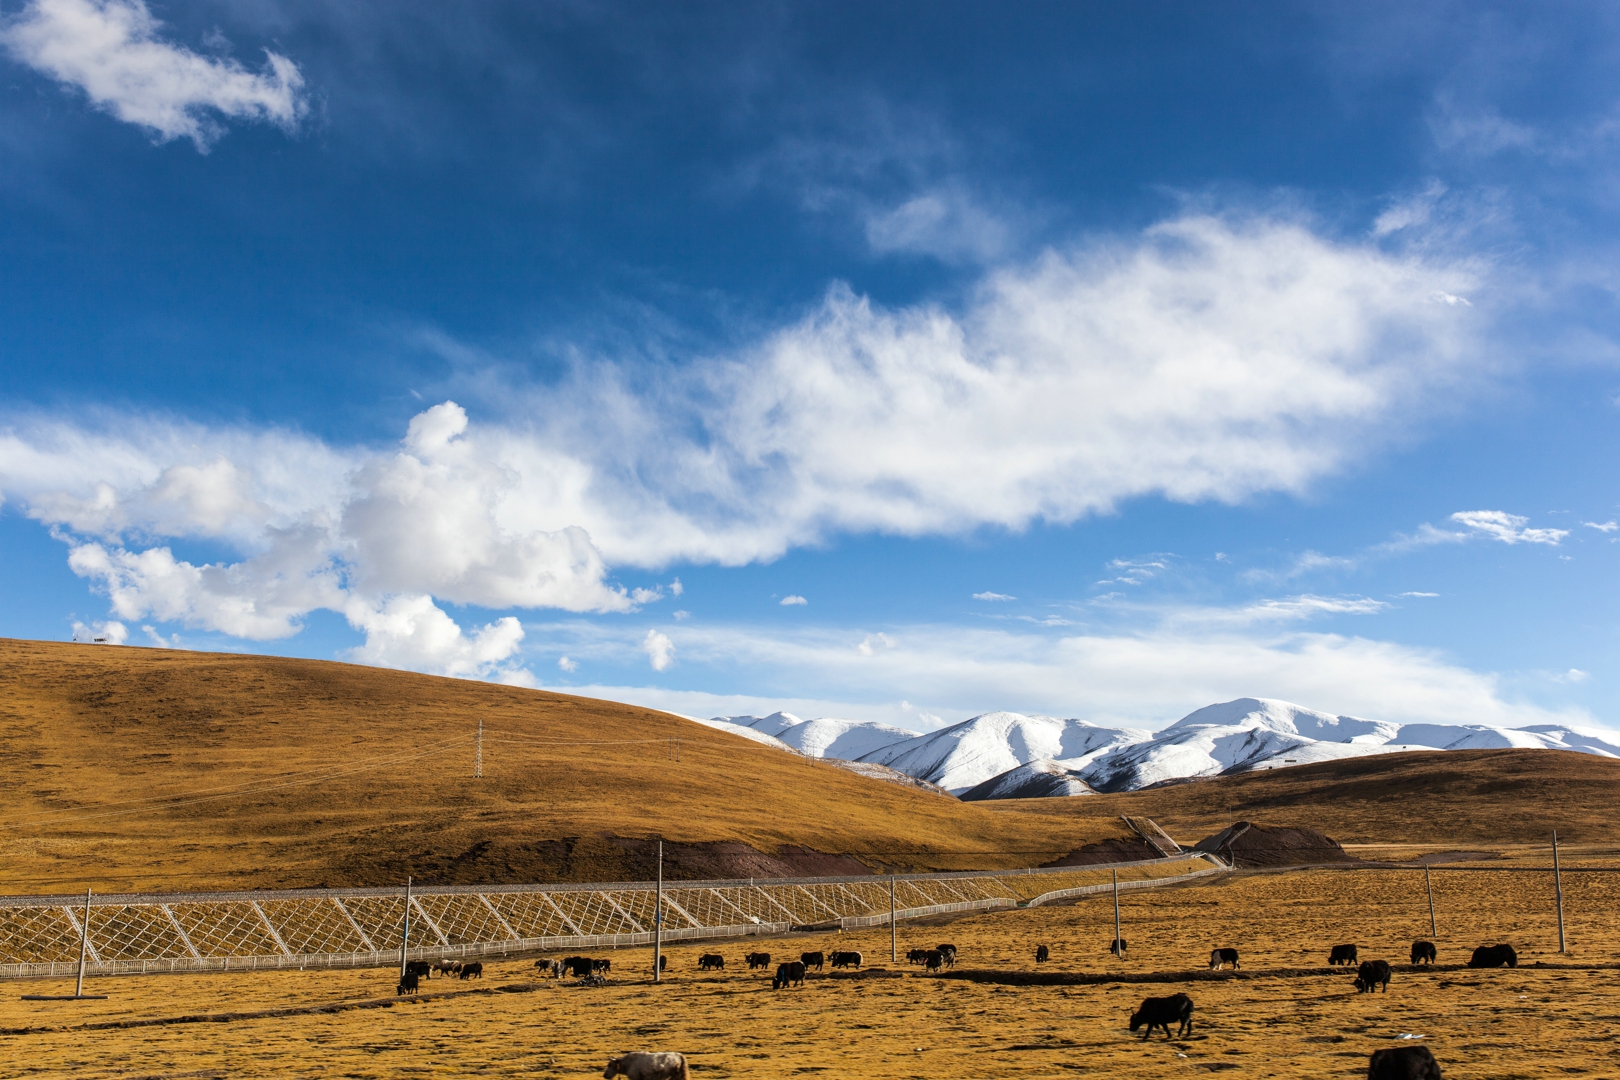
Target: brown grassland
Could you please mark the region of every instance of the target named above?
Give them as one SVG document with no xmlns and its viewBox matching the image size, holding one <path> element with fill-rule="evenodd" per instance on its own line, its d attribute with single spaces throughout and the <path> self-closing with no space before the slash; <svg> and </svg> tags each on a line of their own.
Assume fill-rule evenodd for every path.
<svg viewBox="0 0 1620 1080">
<path fill-rule="evenodd" d="M 995 868 L 1042 862 L 1094 838 L 1120 835 L 1119 823 L 1054 817 L 1032 821 L 818 764 L 663 713 L 593 699 L 320 661 L 0 640 L 0 890 L 11 893 L 301 887 L 396 883 L 409 873 L 428 884 L 643 879 L 652 871 L 600 837 L 655 837 L 686 843 L 738 842 L 768 854 L 793 845 L 820 852 L 868 854 L 868 862 L 920 868 Z M 473 736 L 483 720 L 485 778 L 473 781 Z M 565 854 L 546 841 L 580 838 Z M 991 852 L 968 857 L 928 853 Z"/>
<path fill-rule="evenodd" d="M 798 851 L 853 854 L 871 865 L 948 869 L 1026 866 L 1122 832 L 1118 814 L 1153 816 L 1180 840 L 1197 840 L 1236 819 L 1318 828 L 1371 858 L 1463 849 L 1507 854 L 1434 869 L 1440 968 L 1397 972 L 1388 994 L 1355 995 L 1349 973 L 1321 968 L 1330 944 L 1356 941 L 1364 957 L 1400 962 L 1429 925 L 1420 869 L 1366 869 L 1249 873 L 1123 896 L 1127 959 L 1109 957 L 1113 910 L 1106 899 L 902 926 L 900 950 L 951 939 L 962 949 L 960 971 L 942 980 L 888 962 L 888 930 L 674 946 L 668 982 L 646 983 L 647 949 L 616 952 L 612 984 L 591 989 L 534 977 L 529 957 L 490 961 L 482 983 L 432 981 L 421 999 L 395 1001 L 388 969 L 95 979 L 105 1002 L 22 1002 L 21 993 L 67 991 L 61 981 L 9 982 L 0 998 L 0 1075 L 101 1077 L 598 1075 L 608 1055 L 636 1048 L 684 1050 L 700 1076 L 1001 1077 L 1358 1076 L 1371 1050 L 1420 1034 L 1453 1079 L 1620 1074 L 1620 873 L 1566 873 L 1569 954 L 1559 955 L 1545 837 L 1558 828 L 1570 870 L 1620 866 L 1620 762 L 1548 750 L 1389 755 L 1098 797 L 970 805 L 801 760 L 662 713 L 591 699 L 315 661 L 0 641 L 0 890 L 9 893 L 209 889 L 395 883 L 406 874 L 439 883 L 641 879 L 650 867 L 613 838 L 740 845 L 789 859 Z M 784 956 L 807 949 L 860 948 L 875 971 L 861 978 L 813 977 L 805 988 L 772 992 L 765 977 L 736 970 L 750 945 Z M 1191 1038 L 1132 1038 L 1125 1019 L 1142 997 L 1181 990 L 1198 1002 Z M 1458 968 L 1475 944 L 1513 942 L 1524 966 L 1493 972 Z M 1043 972 L 1086 973 L 1091 982 L 1026 984 L 1038 943 L 1054 950 Z M 1243 975 L 1211 981 L 1204 965 L 1215 945 L 1242 951 Z M 472 780 L 472 732 L 484 721 L 486 777 Z M 720 950 L 729 970 L 699 975 L 696 956 Z"/>
<path fill-rule="evenodd" d="M 490 962 L 483 984 L 432 980 L 423 999 L 395 1005 L 388 969 L 105 978 L 91 983 L 107 1002 L 24 1003 L 21 991 L 71 991 L 71 982 L 12 983 L 0 1006 L 0 1074 L 7 1077 L 444 1076 L 595 1076 L 610 1055 L 633 1049 L 674 1049 L 690 1054 L 696 1077 L 1189 1077 L 1229 1071 L 1234 1076 L 1313 1078 L 1364 1076 L 1369 1052 L 1415 1034 L 1434 1049 L 1449 1079 L 1620 1075 L 1620 936 L 1615 926 L 1620 874 L 1566 874 L 1570 956 L 1559 957 L 1549 874 L 1468 870 L 1435 871 L 1441 965 L 1431 972 L 1397 969 L 1387 994 L 1356 995 L 1350 973 L 1322 968 L 1330 944 L 1354 940 L 1365 957 L 1404 962 L 1412 938 L 1429 936 L 1421 873 L 1413 870 L 1300 871 L 1240 876 L 1122 897 L 1127 959 L 1108 956 L 1113 914 L 1107 898 L 900 928 L 901 963 L 889 964 L 887 929 L 671 948 L 671 973 L 660 987 L 644 981 L 649 949 L 613 952 L 613 983 L 595 990 L 533 977 L 529 959 Z M 960 946 L 960 966 L 1001 979 L 1031 971 L 1037 943 L 1054 950 L 1047 972 L 1168 973 L 1163 982 L 1032 986 L 931 978 L 904 964 L 903 950 L 943 940 Z M 807 949 L 857 948 L 881 971 L 860 979 L 812 976 L 804 988 L 772 992 L 765 977 L 736 969 L 750 947 L 786 956 Z M 1187 991 L 1197 1003 L 1192 1037 L 1143 1041 L 1126 1030 L 1126 1018 L 1143 996 Z M 1520 968 L 1473 972 L 1455 967 L 1475 944 L 1504 940 L 1520 949 Z M 1246 978 L 1207 982 L 1207 951 L 1216 944 L 1239 948 Z M 727 957 L 725 973 L 699 974 L 695 957 L 712 949 Z M 382 1008 L 331 1009 L 383 997 Z M 227 1014 L 304 1010 L 256 1017 Z"/>
</svg>

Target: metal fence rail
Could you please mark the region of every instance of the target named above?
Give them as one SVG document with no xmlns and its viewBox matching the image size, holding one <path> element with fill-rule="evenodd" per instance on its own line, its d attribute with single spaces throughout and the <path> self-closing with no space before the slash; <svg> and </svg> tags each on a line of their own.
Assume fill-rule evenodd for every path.
<svg viewBox="0 0 1620 1080">
<path fill-rule="evenodd" d="M 398 962 L 407 900 L 402 889 L 325 889 L 201 894 L 147 894 L 95 897 L 90 901 L 86 972 L 96 974 L 373 966 Z M 778 933 L 800 927 L 880 925 L 890 920 L 891 889 L 898 919 L 954 911 L 1015 907 L 1095 891 L 1098 872 L 1121 871 L 1121 888 L 1151 887 L 1219 871 L 1206 856 L 1188 856 L 1143 862 L 998 872 L 790 879 L 752 879 L 666 883 L 663 892 L 663 937 L 674 941 Z M 410 957 L 427 960 L 507 955 L 514 953 L 643 945 L 653 941 L 655 892 L 652 882 L 629 883 L 443 887 L 412 891 Z M 84 897 L 0 897 L 0 978 L 60 976 L 77 970 Z M 1206 868 L 1174 877 L 1153 876 L 1174 862 L 1201 863 Z"/>
</svg>

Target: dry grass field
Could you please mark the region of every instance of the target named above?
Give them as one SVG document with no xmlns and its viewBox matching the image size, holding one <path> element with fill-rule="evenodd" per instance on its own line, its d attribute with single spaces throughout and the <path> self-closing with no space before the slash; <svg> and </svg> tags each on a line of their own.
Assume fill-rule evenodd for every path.
<svg viewBox="0 0 1620 1080">
<path fill-rule="evenodd" d="M 595 990 L 533 977 L 528 959 L 492 963 L 482 984 L 433 980 L 421 1001 L 343 1009 L 391 994 L 393 975 L 387 970 L 109 978 L 91 984 L 108 1002 L 23 1003 L 20 992 L 71 989 L 58 983 L 10 983 L 0 1004 L 0 1074 L 6 1077 L 447 1076 L 594 1076 L 611 1054 L 634 1048 L 677 1049 L 691 1055 L 697 1077 L 1195 1077 L 1228 1072 L 1237 1077 L 1342 1078 L 1363 1075 L 1369 1052 L 1416 1034 L 1434 1049 L 1450 1079 L 1620 1075 L 1620 931 L 1620 875 L 1568 875 L 1565 883 L 1571 955 L 1558 957 L 1549 875 L 1455 870 L 1435 872 L 1441 966 L 1432 972 L 1397 970 L 1388 994 L 1356 995 L 1349 973 L 1322 971 L 1329 944 L 1355 940 L 1365 956 L 1403 961 L 1412 938 L 1428 931 L 1421 872 L 1373 870 L 1254 874 L 1123 897 L 1127 960 L 1107 955 L 1113 915 L 1108 899 L 900 927 L 900 949 L 951 940 L 963 951 L 960 966 L 1004 978 L 1031 971 L 1037 943 L 1054 950 L 1046 971 L 1136 977 L 1162 971 L 1169 981 L 1030 986 L 931 978 L 887 961 L 888 930 L 674 948 L 668 980 L 656 988 L 636 977 L 648 950 L 614 953 L 614 983 Z M 779 955 L 806 949 L 858 948 L 883 971 L 858 979 L 813 976 L 805 988 L 772 992 L 763 977 L 733 970 L 750 944 Z M 1125 1019 L 1141 998 L 1182 990 L 1197 1002 L 1193 1037 L 1143 1042 L 1127 1033 Z M 1475 944 L 1503 940 L 1518 946 L 1522 967 L 1474 972 L 1453 968 Z M 1216 944 L 1239 948 L 1246 977 L 1207 982 L 1207 951 Z M 728 958 L 725 974 L 698 974 L 695 956 L 715 948 Z M 287 1015 L 225 1018 L 251 1010 L 304 1010 Z"/>
<path fill-rule="evenodd" d="M 1007 815 L 1033 822 L 1060 818 L 1104 824 L 1122 814 L 1153 817 L 1179 841 L 1194 842 L 1240 819 L 1315 828 L 1345 844 L 1394 843 L 1425 848 L 1474 845 L 1546 844 L 1555 828 L 1563 841 L 1579 845 L 1620 847 L 1620 760 L 1554 750 L 1482 750 L 1401 753 L 1242 774 L 1105 797 L 1011 801 L 986 804 Z"/>
<path fill-rule="evenodd" d="M 810 762 L 663 713 L 597 700 L 331 662 L 0 640 L 0 891 L 11 893 L 301 887 L 397 883 L 409 873 L 427 884 L 648 879 L 651 857 L 606 839 L 659 837 L 683 844 L 730 844 L 735 850 L 722 864 L 669 862 L 672 877 L 848 872 L 860 865 L 805 857 L 792 864 L 748 859 L 749 851 L 865 854 L 869 863 L 921 869 L 991 868 L 1037 864 L 1090 840 L 1122 834 L 1118 821 L 1051 817 L 1017 821 L 991 810 Z M 473 780 L 473 735 L 485 723 L 484 778 Z"/>
</svg>

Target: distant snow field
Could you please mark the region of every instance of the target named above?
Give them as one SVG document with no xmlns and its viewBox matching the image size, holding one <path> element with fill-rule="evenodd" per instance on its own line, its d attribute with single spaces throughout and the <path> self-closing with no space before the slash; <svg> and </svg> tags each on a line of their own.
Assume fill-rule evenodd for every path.
<svg viewBox="0 0 1620 1080">
<path fill-rule="evenodd" d="M 1323 713 L 1275 699 L 1244 698 L 1199 709 L 1161 731 L 1098 726 L 1085 721 L 994 711 L 924 735 L 880 723 L 828 718 L 806 721 L 784 711 L 765 716 L 717 717 L 702 723 L 801 754 L 883 765 L 971 800 L 1133 791 L 1156 783 L 1400 751 L 1499 748 L 1550 748 L 1620 758 L 1620 744 L 1564 726 L 1542 725 L 1516 729 L 1481 725 L 1402 724 Z"/>
</svg>

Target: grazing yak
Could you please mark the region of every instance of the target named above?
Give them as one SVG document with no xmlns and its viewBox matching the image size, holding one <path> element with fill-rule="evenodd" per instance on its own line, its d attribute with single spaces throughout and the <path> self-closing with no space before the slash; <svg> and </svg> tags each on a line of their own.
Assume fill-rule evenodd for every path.
<svg viewBox="0 0 1620 1080">
<path fill-rule="evenodd" d="M 771 956 L 769 953 L 757 952 L 746 954 L 745 960 L 750 970 L 768 968 L 771 962 Z"/>
<path fill-rule="evenodd" d="M 594 962 L 590 957 L 572 956 L 564 959 L 562 963 L 565 972 L 579 978 L 584 978 L 592 974 Z"/>
<path fill-rule="evenodd" d="M 1213 970 L 1219 969 L 1229 962 L 1235 971 L 1239 966 L 1238 950 L 1230 948 L 1217 948 L 1211 951 L 1209 968 Z"/>
<path fill-rule="evenodd" d="M 957 947 L 953 944 L 946 943 L 935 946 L 936 951 L 942 953 L 945 957 L 946 966 L 953 967 L 957 956 Z"/>
<path fill-rule="evenodd" d="M 1360 963 L 1354 985 L 1359 993 L 1370 993 L 1380 984 L 1386 994 L 1391 975 L 1389 964 L 1382 960 L 1370 960 Z"/>
<path fill-rule="evenodd" d="M 434 969 L 444 975 L 457 974 L 461 969 L 463 965 L 460 961 L 448 960 L 440 960 L 434 965 Z"/>
<path fill-rule="evenodd" d="M 1126 940 L 1122 938 L 1116 938 L 1111 943 L 1110 948 L 1110 952 L 1117 957 L 1123 958 L 1128 948 L 1128 944 Z"/>
<path fill-rule="evenodd" d="M 414 971 L 407 971 L 401 977 L 396 989 L 396 996 L 417 993 L 419 988 L 419 974 Z"/>
<path fill-rule="evenodd" d="M 830 965 L 833 969 L 851 967 L 859 969 L 863 962 L 863 954 L 858 951 L 836 951 L 831 954 Z"/>
<path fill-rule="evenodd" d="M 465 980 L 476 978 L 481 979 L 483 971 L 483 966 L 481 962 L 471 962 L 463 965 L 459 975 L 460 979 Z"/>
<path fill-rule="evenodd" d="M 1467 965 L 1470 968 L 1491 968 L 1503 966 L 1517 967 L 1517 953 L 1510 944 L 1499 944 L 1494 946 L 1481 946 L 1475 949 Z"/>
<path fill-rule="evenodd" d="M 923 949 L 910 949 L 907 954 L 907 958 L 908 962 L 919 965 L 924 964 L 931 950 Z"/>
<path fill-rule="evenodd" d="M 1420 940 L 1414 942 L 1411 948 L 1410 963 L 1414 965 L 1421 963 L 1434 964 L 1437 955 L 1435 945 L 1428 941 Z"/>
<path fill-rule="evenodd" d="M 772 990 L 794 985 L 803 986 L 806 975 L 806 965 L 801 961 L 792 961 L 779 964 L 772 982 Z"/>
<path fill-rule="evenodd" d="M 1343 965 L 1347 966 L 1356 964 L 1358 960 L 1358 949 L 1356 944 L 1341 944 L 1332 946 L 1328 962 L 1329 966 Z"/>
<path fill-rule="evenodd" d="M 947 964 L 947 954 L 936 949 L 927 951 L 923 965 L 927 972 L 936 973 L 941 971 Z"/>
<path fill-rule="evenodd" d="M 405 969 L 407 973 L 416 975 L 421 979 L 430 979 L 433 968 L 433 963 L 426 961 L 408 961 Z"/>
<path fill-rule="evenodd" d="M 719 954 L 703 954 L 699 959 L 699 965 L 700 969 L 705 971 L 714 970 L 723 970 L 725 964 L 723 956 Z"/>
<path fill-rule="evenodd" d="M 689 1080 L 689 1069 L 684 1055 L 672 1052 L 633 1052 L 609 1061 L 603 1074 L 604 1080 L 608 1080 L 621 1075 L 631 1080 Z"/>
<path fill-rule="evenodd" d="M 1143 1038 L 1148 1039 L 1154 1027 L 1163 1027 L 1167 1038 L 1171 1038 L 1170 1022 L 1179 1022 L 1177 1036 L 1184 1037 L 1191 1034 L 1192 1028 L 1192 1013 L 1195 1005 L 1186 993 L 1178 993 L 1167 997 L 1145 999 L 1140 1007 L 1130 1018 L 1130 1031 L 1133 1033 L 1144 1024 L 1148 1025 Z"/>
<path fill-rule="evenodd" d="M 1035 954 L 1035 962 L 1040 963 L 1047 962 L 1050 958 L 1050 952 L 1048 946 L 1044 945 L 1039 945 Z"/>
<path fill-rule="evenodd" d="M 1419 1045 L 1380 1049 L 1372 1053 L 1369 1061 L 1368 1080 L 1442 1080 L 1442 1075 L 1437 1061 L 1428 1047 Z"/>
<path fill-rule="evenodd" d="M 801 954 L 800 961 L 807 969 L 813 968 L 818 971 L 822 970 L 824 962 L 824 956 L 823 952 L 818 951 L 816 952 L 806 952 Z"/>
</svg>

